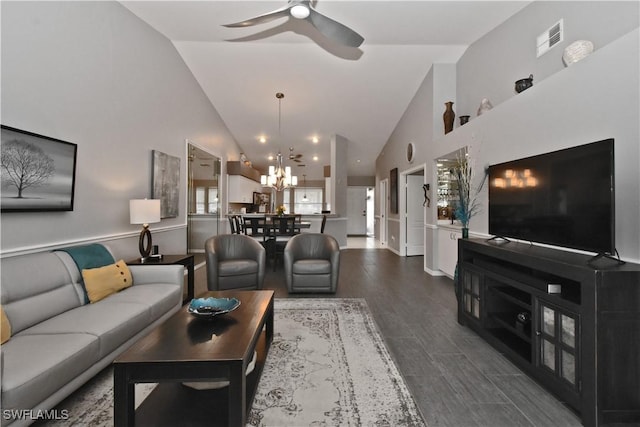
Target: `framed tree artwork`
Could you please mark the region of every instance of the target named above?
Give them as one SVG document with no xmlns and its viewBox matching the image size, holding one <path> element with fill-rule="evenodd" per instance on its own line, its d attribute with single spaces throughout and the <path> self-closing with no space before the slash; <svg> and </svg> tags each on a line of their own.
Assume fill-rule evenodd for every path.
<svg viewBox="0 0 640 427">
<path fill-rule="evenodd" d="M 394 214 L 398 214 L 398 168 L 390 169 L 390 177 L 389 181 L 390 185 L 390 212 Z"/>
<path fill-rule="evenodd" d="M 2 125 L 1 130 L 1 165 L 2 187 L 0 207 L 2 212 L 54 211 L 73 211 L 77 147 L 76 144 Z"/>
</svg>

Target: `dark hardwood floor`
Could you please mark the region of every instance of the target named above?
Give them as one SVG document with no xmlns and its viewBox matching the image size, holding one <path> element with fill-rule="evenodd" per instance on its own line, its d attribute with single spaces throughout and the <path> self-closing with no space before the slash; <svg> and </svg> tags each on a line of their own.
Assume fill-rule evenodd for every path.
<svg viewBox="0 0 640 427">
<path fill-rule="evenodd" d="M 310 297 L 365 298 L 376 322 L 428 425 L 457 427 L 476 426 L 499 427 L 530 426 L 568 427 L 581 425 L 579 418 L 470 330 L 458 324 L 456 318 L 456 303 L 452 280 L 445 277 L 435 277 L 423 272 L 423 257 L 400 257 L 385 249 L 347 249 L 342 251 L 340 277 L 337 294 L 287 294 L 281 260 L 275 272 L 268 265 L 264 288 L 276 290 L 276 298 L 306 298 Z M 203 267 L 196 273 L 196 294 L 206 290 L 206 277 Z M 201 254 L 196 262 L 205 262 Z"/>
</svg>

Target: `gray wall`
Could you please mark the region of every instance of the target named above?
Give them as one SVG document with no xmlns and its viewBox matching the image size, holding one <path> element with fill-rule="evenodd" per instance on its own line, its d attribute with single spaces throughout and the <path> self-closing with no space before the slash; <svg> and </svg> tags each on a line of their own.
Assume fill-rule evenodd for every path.
<svg viewBox="0 0 640 427">
<path fill-rule="evenodd" d="M 238 159 L 240 149 L 171 43 L 116 2 L 2 2 L 2 124 L 76 143 L 78 148 L 74 212 L 57 213 L 2 213 L 2 235 L 1 246 L 3 255 L 39 248 L 97 240 L 109 240 L 121 257 L 137 256 L 137 236 L 141 226 L 129 224 L 128 199 L 151 197 L 151 150 L 157 150 L 181 158 L 180 216 L 150 226 L 163 253 L 179 253 L 186 251 L 186 148 L 186 138 L 226 159 Z"/>
<path fill-rule="evenodd" d="M 404 157 L 407 144 L 412 141 L 416 144 L 416 163 L 426 162 L 428 174 L 435 184 L 434 160 L 469 144 L 477 165 L 485 165 L 614 137 L 616 141 L 616 232 L 617 247 L 624 259 L 640 261 L 640 137 L 638 129 L 639 101 L 638 38 L 639 2 L 534 2 L 512 18 L 470 46 L 455 67 L 456 87 L 452 90 L 449 63 L 443 68 L 436 66 L 429 72 L 377 160 L 376 167 L 376 181 L 387 178 L 391 168 L 398 167 L 400 172 L 411 167 Z M 561 18 L 565 19 L 565 41 L 539 59 L 535 60 L 535 37 Z M 563 64 L 561 58 L 565 46 L 578 39 L 593 40 L 597 50 L 586 59 L 567 68 Z M 452 100 L 457 115 L 470 114 L 471 122 L 441 137 L 443 101 Z M 431 232 L 437 225 L 435 207 L 434 202 L 427 214 L 427 240 L 424 246 L 437 249 L 436 233 Z M 489 230 L 485 210 L 471 221 L 471 232 L 481 236 Z M 518 95 L 514 90 L 514 81 L 534 73 L 534 86 Z M 476 117 L 478 105 L 483 97 L 490 98 L 495 108 L 482 116 Z M 390 249 L 398 250 L 390 238 L 397 227 L 396 216 L 392 215 L 388 231 Z M 437 253 L 425 257 L 426 270 L 436 269 Z M 481 204 L 486 207 L 487 199 L 484 193 Z M 432 189 L 432 201 L 438 200 Z"/>
<path fill-rule="evenodd" d="M 552 75 L 564 69 L 562 58 L 565 47 L 577 40 L 584 39 L 592 41 L 596 50 L 638 27 L 639 12 L 637 1 L 534 1 L 510 19 L 486 35 L 471 46 L 458 62 L 457 73 L 458 84 L 457 101 L 455 110 L 458 115 L 467 114 L 474 118 L 482 98 L 488 98 L 495 106 L 516 95 L 514 88 L 515 81 L 533 74 L 535 85 Z M 562 18 L 564 18 L 564 40 L 540 58 L 536 58 L 536 38 Z"/>
</svg>

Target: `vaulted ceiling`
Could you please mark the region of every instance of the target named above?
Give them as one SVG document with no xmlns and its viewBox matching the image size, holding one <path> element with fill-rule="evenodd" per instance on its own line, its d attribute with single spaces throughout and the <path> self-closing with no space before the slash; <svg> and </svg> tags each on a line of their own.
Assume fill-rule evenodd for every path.
<svg viewBox="0 0 640 427">
<path fill-rule="evenodd" d="M 121 1 L 124 6 L 172 42 L 249 160 L 258 168 L 265 168 L 273 162 L 268 159 L 280 150 L 298 175 L 306 174 L 308 180 L 322 177 L 322 166 L 330 164 L 330 142 L 332 135 L 338 134 L 348 139 L 348 175 L 353 176 L 374 176 L 376 159 L 433 63 L 456 63 L 469 45 L 527 5 L 528 1 L 371 1 L 316 0 L 315 9 L 361 34 L 366 41 L 358 48 L 345 47 L 327 38 L 305 21 L 284 17 L 264 24 L 243 28 L 227 28 L 222 25 L 247 19 L 285 6 L 287 1 Z M 299 163 L 288 160 L 290 146 L 303 157 Z M 285 94 L 280 105 L 280 117 L 277 91 Z"/>
</svg>

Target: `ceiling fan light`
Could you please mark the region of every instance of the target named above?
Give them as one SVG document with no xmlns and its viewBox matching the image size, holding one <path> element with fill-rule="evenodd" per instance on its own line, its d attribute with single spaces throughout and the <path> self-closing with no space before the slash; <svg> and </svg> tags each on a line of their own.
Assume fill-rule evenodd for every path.
<svg viewBox="0 0 640 427">
<path fill-rule="evenodd" d="M 303 5 L 294 5 L 290 10 L 290 14 L 295 18 L 300 19 L 304 19 L 308 17 L 310 13 L 309 8 Z"/>
</svg>

